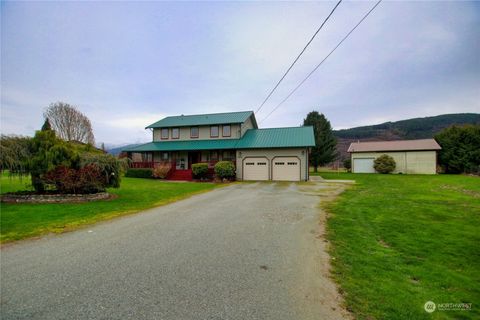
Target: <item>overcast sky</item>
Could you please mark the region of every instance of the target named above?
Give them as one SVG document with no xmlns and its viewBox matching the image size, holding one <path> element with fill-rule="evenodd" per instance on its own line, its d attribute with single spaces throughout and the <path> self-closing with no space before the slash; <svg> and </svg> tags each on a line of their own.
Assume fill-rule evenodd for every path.
<svg viewBox="0 0 480 320">
<path fill-rule="evenodd" d="M 114 144 L 151 141 L 151 133 L 143 128 L 167 115 L 256 110 L 260 104 L 336 3 L 334 2 L 43 2 L 1 2 L 1 132 L 7 134 L 32 135 L 43 123 L 42 112 L 51 102 L 62 101 L 75 105 L 92 120 L 96 141 Z M 314 110 L 324 113 L 336 129 L 410 118 L 462 112 L 480 112 L 480 2 L 383 2 L 352 35 L 288 101 L 262 123 L 260 127 L 299 126 L 308 112 Z M 340 40 L 375 3 L 371 2 L 346 2 L 341 4 L 283 83 L 257 116 L 260 122 Z"/>
</svg>

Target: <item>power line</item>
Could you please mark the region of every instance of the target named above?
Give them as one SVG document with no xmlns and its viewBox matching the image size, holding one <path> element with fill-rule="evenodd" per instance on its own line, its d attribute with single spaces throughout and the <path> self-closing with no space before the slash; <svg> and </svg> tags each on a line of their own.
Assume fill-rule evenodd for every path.
<svg viewBox="0 0 480 320">
<path fill-rule="evenodd" d="M 313 35 L 299 54 L 280 79 L 264 100 L 256 111 L 255 113 L 258 113 L 274 92 L 289 72 L 299 59 L 301 55 L 302 55 L 313 40 L 329 19 L 333 13 L 343 0 L 340 0 L 334 7 L 330 13 L 323 22 Z"/>
<path fill-rule="evenodd" d="M 337 48 L 350 36 L 353 32 L 370 14 L 382 1 L 383 0 L 379 0 L 363 17 L 347 34 L 330 52 L 304 79 L 286 96 L 286 98 L 281 101 L 266 117 L 262 119 L 259 123 L 263 122 L 265 120 L 285 102 L 303 85 L 316 70 L 320 67 Z"/>
</svg>

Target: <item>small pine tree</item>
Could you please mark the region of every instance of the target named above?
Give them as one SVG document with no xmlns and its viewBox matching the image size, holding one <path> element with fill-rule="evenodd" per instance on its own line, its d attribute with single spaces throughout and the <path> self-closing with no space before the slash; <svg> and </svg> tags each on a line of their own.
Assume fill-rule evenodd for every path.
<svg viewBox="0 0 480 320">
<path fill-rule="evenodd" d="M 335 160 L 337 156 L 336 145 L 336 140 L 330 123 L 323 114 L 319 114 L 317 111 L 312 111 L 307 116 L 303 124 L 305 126 L 313 126 L 315 139 L 315 147 L 313 147 L 310 156 L 310 162 L 313 167 L 315 172 L 317 172 L 319 166 L 325 165 Z"/>
<path fill-rule="evenodd" d="M 41 129 L 41 131 L 53 130 L 52 129 L 50 122 L 48 118 L 46 118 L 44 123 Z"/>
</svg>

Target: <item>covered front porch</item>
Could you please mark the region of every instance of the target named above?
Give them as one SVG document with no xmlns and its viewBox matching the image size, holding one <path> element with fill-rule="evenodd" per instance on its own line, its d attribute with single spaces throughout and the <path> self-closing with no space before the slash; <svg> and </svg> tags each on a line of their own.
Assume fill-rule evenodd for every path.
<svg viewBox="0 0 480 320">
<path fill-rule="evenodd" d="M 236 155 L 235 150 L 230 149 L 228 150 L 201 150 L 173 151 L 153 151 L 131 152 L 127 152 L 131 168 L 154 168 L 158 166 L 169 166 L 170 170 L 167 176 L 167 179 L 172 180 L 193 180 L 192 169 L 192 165 L 198 163 L 207 163 L 209 170 L 209 176 L 213 177 L 214 169 L 215 164 L 219 161 L 232 161 L 235 165 L 235 159 Z"/>
</svg>

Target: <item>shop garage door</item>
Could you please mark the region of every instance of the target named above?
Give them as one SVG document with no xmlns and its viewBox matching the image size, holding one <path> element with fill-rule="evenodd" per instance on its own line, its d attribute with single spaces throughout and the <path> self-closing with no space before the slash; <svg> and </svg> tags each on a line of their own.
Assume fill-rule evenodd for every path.
<svg viewBox="0 0 480 320">
<path fill-rule="evenodd" d="M 272 161 L 272 180 L 279 181 L 300 181 L 300 160 L 295 157 L 275 157 Z"/>
<path fill-rule="evenodd" d="M 262 180 L 269 180 L 269 162 L 267 158 L 259 157 L 248 157 L 243 160 L 243 180 L 255 180 L 253 181 Z"/>
<path fill-rule="evenodd" d="M 362 158 L 358 159 L 354 159 L 353 165 L 353 169 L 354 173 L 375 173 L 374 167 L 374 158 Z"/>
</svg>

